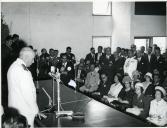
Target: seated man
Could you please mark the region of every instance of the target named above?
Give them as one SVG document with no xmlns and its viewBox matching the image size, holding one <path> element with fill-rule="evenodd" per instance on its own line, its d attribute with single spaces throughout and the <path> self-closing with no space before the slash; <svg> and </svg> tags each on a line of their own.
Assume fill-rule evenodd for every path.
<svg viewBox="0 0 167 128">
<path fill-rule="evenodd" d="M 72 63 L 67 61 L 67 57 L 64 53 L 64 56 L 63 54 L 61 59 L 63 59 L 57 64 L 57 68 L 58 68 L 61 74 L 61 77 L 60 75 L 61 79 L 61 80 L 66 86 L 70 80 L 74 80 L 75 79 L 75 75 L 74 66 Z"/>
<path fill-rule="evenodd" d="M 81 89 L 78 89 L 82 92 L 93 92 L 97 90 L 98 89 L 99 81 L 100 81 L 99 77 L 99 73 L 95 71 L 95 66 L 96 65 L 92 64 L 90 66 L 90 72 L 87 74 L 85 82 L 85 85 L 79 88 Z"/>
<path fill-rule="evenodd" d="M 67 59 L 67 61 L 73 63 L 71 64 L 75 64 L 76 63 L 75 56 L 72 52 L 71 54 L 71 49 L 72 51 L 71 47 L 68 46 L 66 49 L 66 52 L 65 53 L 61 53 L 60 55 L 61 59 L 63 55 L 66 55 Z"/>
<path fill-rule="evenodd" d="M 97 91 L 93 93 L 93 97 L 97 98 L 97 99 L 101 100 L 101 98 L 105 95 L 107 95 L 110 89 L 111 83 L 108 79 L 108 75 L 107 74 L 103 72 L 101 75 L 101 80 Z"/>
<path fill-rule="evenodd" d="M 84 64 L 82 63 L 80 63 L 77 68 L 76 67 L 75 74 L 76 78 L 75 78 L 77 85 L 77 87 L 79 87 L 83 86 L 85 81 L 86 75 L 86 71 L 84 69 Z"/>
</svg>

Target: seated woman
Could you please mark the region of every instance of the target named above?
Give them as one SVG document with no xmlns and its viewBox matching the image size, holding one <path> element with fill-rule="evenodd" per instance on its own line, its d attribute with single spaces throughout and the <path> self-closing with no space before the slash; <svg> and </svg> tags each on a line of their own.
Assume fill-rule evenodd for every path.
<svg viewBox="0 0 167 128">
<path fill-rule="evenodd" d="M 143 84 L 141 83 L 137 83 L 135 86 L 135 93 L 136 93 L 133 97 L 133 99 L 132 104 L 133 108 L 127 108 L 126 111 L 127 112 L 131 113 L 135 115 L 140 115 L 141 113 L 144 109 L 144 98 L 143 89 L 144 91 Z"/>
<path fill-rule="evenodd" d="M 97 98 L 95 99 L 101 100 L 101 98 L 105 95 L 107 95 L 110 89 L 111 83 L 108 79 L 108 75 L 107 74 L 103 72 L 101 75 L 101 80 L 98 88 L 97 91 L 92 94 L 92 97 Z"/>
<path fill-rule="evenodd" d="M 91 71 L 87 74 L 84 86 L 83 86 L 78 89 L 82 92 L 89 92 L 87 93 L 92 92 L 93 92 L 97 90 L 98 88 L 98 86 L 100 81 L 99 77 L 99 73 L 95 71 L 95 66 L 96 65 L 92 64 L 91 63 L 90 68 Z"/>
<path fill-rule="evenodd" d="M 159 126 L 165 126 L 163 125 L 167 124 L 167 102 L 163 99 L 166 95 L 166 92 L 164 88 L 160 86 L 156 86 L 155 89 L 156 90 L 155 93 L 155 99 L 151 101 L 149 113 L 149 118 L 148 116 L 147 120 Z"/>
<path fill-rule="evenodd" d="M 116 102 L 113 101 L 113 104 L 114 104 L 120 109 L 124 111 L 126 108 L 132 107 L 132 102 L 134 94 L 134 92 L 131 87 L 131 83 L 132 81 L 130 77 L 129 76 L 125 76 L 122 81 L 122 82 L 124 85 L 124 87 L 121 91 L 118 96 L 118 101 L 114 101 Z"/>
<path fill-rule="evenodd" d="M 155 88 L 152 84 L 152 74 L 148 72 L 149 73 L 146 73 L 144 77 L 145 79 L 145 81 L 141 84 L 143 84 L 144 90 L 143 92 L 145 96 L 149 96 L 152 97 L 153 96 L 155 91 L 154 90 Z"/>
<path fill-rule="evenodd" d="M 104 95 L 102 100 L 106 102 L 110 102 L 109 103 L 115 100 L 118 100 L 118 96 L 120 92 L 123 87 L 121 83 L 121 79 L 122 79 L 120 74 L 116 74 L 114 77 L 114 81 L 115 83 L 111 85 L 110 89 L 107 95 Z"/>
</svg>

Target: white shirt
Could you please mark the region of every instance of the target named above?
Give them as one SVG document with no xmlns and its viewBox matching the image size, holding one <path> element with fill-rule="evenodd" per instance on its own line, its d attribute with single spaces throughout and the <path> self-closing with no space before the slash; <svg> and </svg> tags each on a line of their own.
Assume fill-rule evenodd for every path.
<svg viewBox="0 0 167 128">
<path fill-rule="evenodd" d="M 165 126 L 163 125 L 167 124 L 167 103 L 166 101 L 162 99 L 159 101 L 158 101 L 155 99 L 151 101 L 150 106 L 149 115 L 150 115 L 154 116 L 152 118 L 150 117 L 146 118 L 153 123 L 154 123 L 159 126 Z M 160 116 L 160 120 L 159 118 Z"/>
<path fill-rule="evenodd" d="M 22 65 L 25 65 L 24 61 L 18 58 L 10 67 L 7 74 L 8 82 L 8 91 L 9 89 L 8 98 L 8 106 L 11 107 L 18 109 L 20 113 L 26 117 L 28 121 L 29 125 L 30 124 L 29 120 L 31 120 L 38 112 L 39 111 L 36 100 L 36 91 L 31 73 L 27 68 Z"/>
<path fill-rule="evenodd" d="M 127 73 L 131 78 L 132 80 L 132 72 L 136 70 L 137 68 L 137 60 L 132 57 L 133 58 L 127 58 L 124 64 L 124 73 Z"/>
<path fill-rule="evenodd" d="M 159 101 L 158 101 L 155 99 L 151 101 L 149 115 L 152 115 L 161 116 L 162 118 L 166 118 L 167 120 L 167 102 L 162 99 Z"/>
<path fill-rule="evenodd" d="M 102 53 L 98 53 L 97 60 L 99 60 L 102 55 Z"/>
<path fill-rule="evenodd" d="M 109 94 L 116 98 L 117 98 L 120 92 L 123 87 L 120 82 L 119 84 L 118 82 L 117 86 L 115 82 L 114 84 L 112 84 L 108 93 Z"/>
<path fill-rule="evenodd" d="M 81 72 L 81 70 L 78 70 L 77 77 L 78 78 L 80 78 Z"/>
</svg>

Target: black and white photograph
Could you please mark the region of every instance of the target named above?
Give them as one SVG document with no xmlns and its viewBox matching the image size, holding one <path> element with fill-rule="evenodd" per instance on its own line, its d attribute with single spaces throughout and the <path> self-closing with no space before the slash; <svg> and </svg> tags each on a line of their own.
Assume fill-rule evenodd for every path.
<svg viewBox="0 0 167 128">
<path fill-rule="evenodd" d="M 78 0 L 72 1 L 68 0 L 50 1 L 25 1 L 3 0 L 0 2 L 1 8 L 1 104 L 1 128 L 8 128 L 60 127 L 167 127 L 167 1 L 138 1 L 94 0 Z"/>
</svg>

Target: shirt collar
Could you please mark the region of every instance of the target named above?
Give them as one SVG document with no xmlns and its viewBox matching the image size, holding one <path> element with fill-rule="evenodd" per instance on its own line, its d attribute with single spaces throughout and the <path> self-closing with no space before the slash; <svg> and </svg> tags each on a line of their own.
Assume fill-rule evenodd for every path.
<svg viewBox="0 0 167 128">
<path fill-rule="evenodd" d="M 20 64 L 24 64 L 26 66 L 25 62 L 20 58 L 16 58 L 18 59 L 16 61 Z"/>
</svg>

